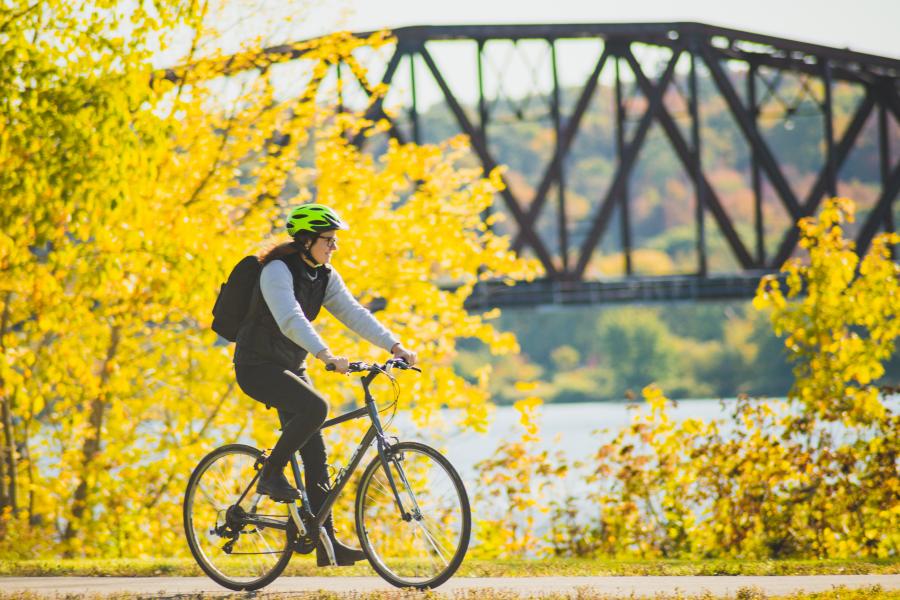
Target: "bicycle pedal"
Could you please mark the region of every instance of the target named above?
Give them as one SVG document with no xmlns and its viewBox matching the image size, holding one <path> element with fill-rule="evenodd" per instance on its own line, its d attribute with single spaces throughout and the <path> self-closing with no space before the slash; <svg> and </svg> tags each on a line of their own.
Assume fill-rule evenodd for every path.
<svg viewBox="0 0 900 600">
<path fill-rule="evenodd" d="M 292 504 L 296 502 L 296 499 L 284 499 L 276 498 L 269 496 L 269 498 L 272 502 L 279 503 L 288 504 Z"/>
</svg>

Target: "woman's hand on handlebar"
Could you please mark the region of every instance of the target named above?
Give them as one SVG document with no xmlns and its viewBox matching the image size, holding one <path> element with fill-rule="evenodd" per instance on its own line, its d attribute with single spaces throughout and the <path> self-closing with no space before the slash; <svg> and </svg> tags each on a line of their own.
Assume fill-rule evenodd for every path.
<svg viewBox="0 0 900 600">
<path fill-rule="evenodd" d="M 405 348 L 398 341 L 391 349 L 394 358 L 398 358 L 404 360 L 410 367 L 416 364 L 417 357 L 416 353 Z"/>
<path fill-rule="evenodd" d="M 339 357 L 333 355 L 326 349 L 318 353 L 316 357 L 323 361 L 326 366 L 326 370 L 333 371 L 344 374 L 348 373 L 349 367 L 349 360 L 345 357 Z"/>
<path fill-rule="evenodd" d="M 347 374 L 349 370 L 349 360 L 345 357 L 332 357 L 330 360 L 326 361 L 327 364 L 326 369 L 329 366 L 333 366 L 333 370 L 339 373 L 343 374 Z"/>
</svg>

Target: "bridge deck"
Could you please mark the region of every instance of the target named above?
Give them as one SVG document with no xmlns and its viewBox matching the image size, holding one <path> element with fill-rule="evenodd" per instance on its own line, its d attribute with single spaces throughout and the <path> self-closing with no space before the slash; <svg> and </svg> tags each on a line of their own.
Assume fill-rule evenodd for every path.
<svg viewBox="0 0 900 600">
<path fill-rule="evenodd" d="M 663 302 L 682 301 L 752 299 L 755 294 L 761 277 L 768 273 L 764 271 L 749 271 L 742 274 L 701 277 L 690 275 L 655 277 L 633 277 L 594 281 L 573 281 L 539 280 L 508 285 L 501 282 L 480 282 L 466 303 L 469 310 L 484 310 L 495 307 L 502 308 L 531 307 L 539 305 L 576 305 L 633 302 Z"/>
</svg>

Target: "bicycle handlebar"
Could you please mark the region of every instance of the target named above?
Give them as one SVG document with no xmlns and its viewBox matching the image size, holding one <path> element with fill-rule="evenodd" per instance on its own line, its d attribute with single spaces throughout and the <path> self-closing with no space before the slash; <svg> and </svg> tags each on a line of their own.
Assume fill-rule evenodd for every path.
<svg viewBox="0 0 900 600">
<path fill-rule="evenodd" d="M 399 358 L 388 359 L 382 366 L 376 363 L 369 364 L 361 361 L 350 362 L 349 365 L 348 373 L 371 372 L 378 372 L 389 373 L 392 367 L 395 367 L 402 370 L 413 370 L 421 373 L 421 368 L 409 365 L 405 360 Z M 326 370 L 332 372 L 336 370 L 333 363 L 326 364 Z"/>
</svg>

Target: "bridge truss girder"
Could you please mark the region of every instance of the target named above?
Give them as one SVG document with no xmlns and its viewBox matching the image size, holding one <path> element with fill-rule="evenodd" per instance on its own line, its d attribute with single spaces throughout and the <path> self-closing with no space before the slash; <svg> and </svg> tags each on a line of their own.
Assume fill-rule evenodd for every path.
<svg viewBox="0 0 900 600">
<path fill-rule="evenodd" d="M 517 251 L 528 245 L 545 268 L 549 280 L 583 280 L 585 268 L 603 233 L 608 229 L 614 206 L 622 206 L 623 240 L 627 274 L 631 274 L 627 220 L 627 181 L 653 121 L 660 125 L 693 183 L 697 200 L 696 223 L 698 234 L 698 276 L 706 275 L 706 250 L 704 240 L 704 213 L 709 211 L 742 270 L 777 270 L 797 247 L 798 228 L 789 229 L 774 256 L 766 257 L 761 220 L 761 175 L 766 177 L 793 221 L 813 214 L 825 196 L 837 194 L 837 175 L 874 108 L 879 107 L 879 149 L 883 183 L 878 201 L 857 236 L 857 247 L 864 252 L 878 230 L 894 231 L 892 208 L 900 189 L 900 161 L 892 162 L 887 134 L 887 114 L 900 121 L 900 60 L 891 59 L 694 23 L 669 24 L 418 27 L 395 30 L 399 42 L 382 81 L 390 84 L 400 58 L 419 55 L 433 75 L 462 132 L 468 135 L 473 150 L 488 172 L 500 163 L 488 149 L 484 88 L 479 84 L 481 123 L 471 122 L 425 45 L 428 40 L 471 39 L 478 43 L 479 53 L 488 39 L 544 39 L 552 49 L 559 39 L 578 37 L 601 37 L 605 47 L 583 88 L 572 114 L 564 126 L 560 120 L 558 79 L 554 76 L 552 93 L 556 148 L 528 207 L 507 188 L 501 195 L 519 230 L 512 244 Z M 618 164 L 610 185 L 599 202 L 588 235 L 579 247 L 573 264 L 569 265 L 563 164 L 607 60 L 625 60 L 635 77 L 648 104 L 630 141 L 625 139 L 619 74 L 616 68 L 617 107 L 616 116 Z M 821 80 L 826 94 L 821 106 L 825 127 L 825 162 L 806 198 L 797 198 L 771 148 L 759 133 L 755 71 L 761 67 L 804 73 Z M 746 247 L 705 174 L 701 165 L 696 66 L 703 62 L 751 150 L 757 242 L 753 250 Z M 683 53 L 690 56 L 690 90 L 691 140 L 686 140 L 662 100 L 670 85 L 676 63 Z M 840 139 L 834 139 L 834 118 L 830 89 L 834 80 L 843 80 L 864 86 L 865 95 Z M 534 226 L 553 186 L 560 196 L 559 231 L 561 261 L 556 261 Z M 649 80 L 631 49 L 633 43 L 670 48 L 673 53 L 657 82 Z M 743 62 L 751 76 L 747 78 L 750 107 L 742 99 L 721 61 Z M 385 117 L 380 104 L 374 104 L 370 117 Z M 414 105 L 411 109 L 414 138 L 418 136 Z M 395 127 L 394 135 L 404 141 Z"/>
<path fill-rule="evenodd" d="M 763 219 L 763 188 L 766 181 L 792 222 L 814 213 L 826 195 L 837 195 L 838 174 L 875 110 L 880 176 L 879 197 L 856 236 L 857 247 L 864 252 L 878 231 L 895 231 L 893 208 L 900 193 L 900 157 L 891 156 L 890 119 L 900 122 L 900 60 L 695 23 L 657 23 L 645 24 L 502 25 L 405 27 L 392 31 L 398 42 L 385 67 L 381 82 L 391 85 L 404 58 L 410 62 L 412 102 L 405 110 L 411 136 L 393 123 L 389 133 L 401 142 L 422 140 L 413 61 L 421 61 L 433 78 L 460 131 L 468 136 L 473 152 L 487 173 L 503 162 L 490 151 L 488 133 L 491 117 L 483 79 L 483 49 L 493 40 L 544 40 L 551 51 L 552 85 L 549 95 L 554 149 L 531 200 L 519 197 L 507 184 L 500 196 L 515 225 L 513 249 L 532 252 L 546 270 L 546 281 L 533 285 L 514 286 L 525 301 L 546 302 L 548 298 L 569 298 L 571 302 L 655 298 L 658 290 L 665 298 L 746 297 L 756 288 L 750 283 L 762 273 L 776 271 L 797 249 L 798 229 L 794 225 L 785 231 L 774 253 L 767 253 Z M 629 180 L 653 124 L 659 125 L 693 187 L 697 266 L 694 274 L 658 279 L 634 277 L 630 223 Z M 794 191 L 775 152 L 760 131 L 760 83 L 773 93 L 772 84 L 761 75 L 761 68 L 779 78 L 783 72 L 801 74 L 824 90 L 822 101 L 816 100 L 823 122 L 824 162 L 807 194 L 801 198 Z M 567 212 L 565 163 L 596 90 L 603 68 L 614 63 L 616 164 L 609 187 L 597 198 L 584 239 L 574 245 Z M 748 247 L 704 171 L 697 76 L 701 64 L 749 148 L 754 211 L 753 244 Z M 428 44 L 452 40 L 467 40 L 477 44 L 477 118 L 471 118 L 429 50 Z M 603 47 L 595 66 L 582 85 L 573 109 L 566 119 L 562 114 L 556 56 L 557 43 L 571 39 L 598 39 Z M 602 238 L 610 231 L 615 208 L 619 209 L 619 233 L 628 285 L 590 281 L 585 271 Z M 685 136 L 664 101 L 682 55 L 689 61 L 687 102 L 690 125 Z M 832 88 L 838 80 L 861 86 L 864 93 L 843 133 L 836 139 Z M 724 240 L 741 272 L 724 276 L 708 272 L 707 215 Z M 646 105 L 639 115 L 627 115 L 620 70 L 627 66 Z M 635 45 L 665 49 L 671 53 L 662 71 L 654 77 L 634 54 Z M 550 202 L 550 190 L 556 190 L 556 253 L 535 225 Z M 500 287 L 482 286 L 479 306 L 520 303 L 499 294 Z M 747 73 L 742 98 L 731 69 L 724 63 L 737 64 Z M 379 98 L 369 104 L 367 116 L 372 119 L 389 119 Z M 283 60 L 292 58 L 290 47 L 270 49 Z M 637 119 L 629 137 L 625 121 Z M 354 142 L 365 144 L 362 132 Z"/>
</svg>

